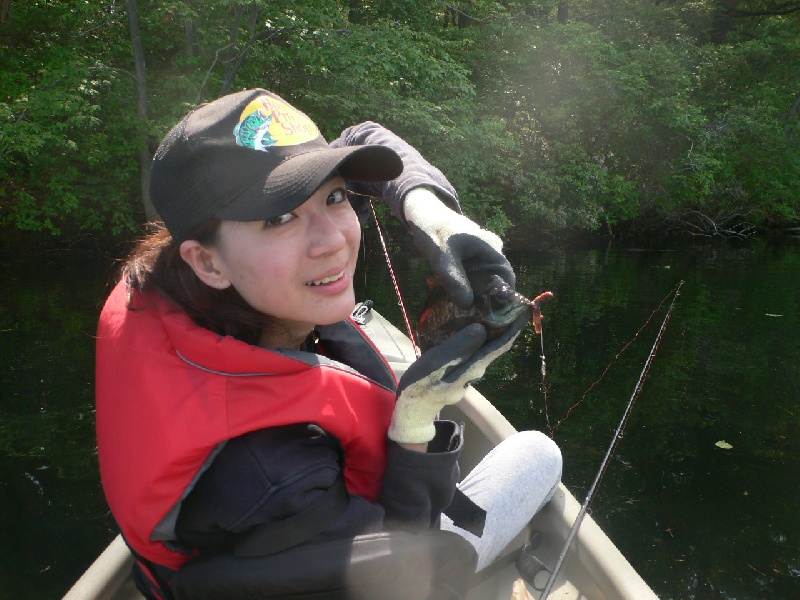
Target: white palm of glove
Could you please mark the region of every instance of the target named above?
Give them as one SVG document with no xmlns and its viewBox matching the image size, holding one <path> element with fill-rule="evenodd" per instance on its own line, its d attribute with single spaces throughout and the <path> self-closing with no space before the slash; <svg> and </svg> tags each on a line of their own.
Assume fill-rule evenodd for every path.
<svg viewBox="0 0 800 600">
<path fill-rule="evenodd" d="M 513 270 L 502 253 L 503 243 L 497 235 L 481 227 L 470 219 L 446 206 L 430 188 L 420 187 L 410 191 L 404 198 L 404 214 L 412 232 L 416 246 L 427 258 L 432 270 L 455 304 L 464 309 L 472 305 L 474 298 L 470 277 L 477 271 L 496 274 L 513 287 L 515 282 Z"/>
</svg>

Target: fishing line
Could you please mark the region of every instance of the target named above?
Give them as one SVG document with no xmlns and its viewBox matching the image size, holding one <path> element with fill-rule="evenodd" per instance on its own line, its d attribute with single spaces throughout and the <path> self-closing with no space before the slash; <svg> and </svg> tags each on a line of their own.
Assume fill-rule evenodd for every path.
<svg viewBox="0 0 800 600">
<path fill-rule="evenodd" d="M 361 227 L 361 247 L 362 259 L 361 263 L 363 267 L 364 284 L 363 285 L 365 292 L 368 288 L 368 265 L 367 261 L 366 240 L 366 233 L 365 228 Z"/>
<path fill-rule="evenodd" d="M 393 285 L 398 299 L 398 303 L 401 309 L 402 314 L 416 357 L 420 357 L 421 351 L 416 341 L 413 331 L 400 290 L 383 234 L 374 205 L 371 197 L 369 200 L 376 227 L 380 241 L 388 267 Z"/>
<path fill-rule="evenodd" d="M 640 393 L 658 350 L 670 319 L 684 281 L 680 281 L 671 294 L 674 294 L 671 302 L 650 352 L 629 401 L 592 485 L 584 501 L 566 540 L 555 566 L 551 572 L 546 585 L 539 600 L 546 600 L 564 563 L 590 504 L 593 500 L 602 479 L 607 469 L 616 447 L 621 439 L 634 405 Z"/>
<path fill-rule="evenodd" d="M 379 239 L 397 298 L 412 347 L 417 358 L 421 355 L 421 351 L 416 341 L 395 273 L 393 266 L 380 223 L 374 206 L 373 199 L 371 196 L 348 189 L 347 191 L 349 195 L 358 196 L 368 201 L 375 223 Z M 366 253 L 364 232 L 362 227 L 362 248 L 364 258 L 366 259 Z M 365 290 L 367 282 L 365 270 Z"/>
<path fill-rule="evenodd" d="M 546 376 L 546 363 L 544 346 L 543 335 L 544 328 L 542 327 L 540 334 L 540 350 L 541 372 L 541 388 L 543 396 L 545 409 L 546 426 L 551 433 L 551 439 L 556 428 L 551 428 L 550 423 L 550 417 L 548 408 Z"/>
<path fill-rule="evenodd" d="M 651 313 L 644 323 L 634 335 L 622 348 L 608 365 L 598 379 L 596 380 L 588 387 L 579 400 L 569 407 L 564 415 L 554 426 L 550 427 L 550 420 L 549 407 L 545 390 L 544 394 L 544 401 L 546 422 L 550 437 L 554 439 L 556 429 L 565 421 L 568 419 L 573 411 L 584 402 L 589 393 L 603 381 L 611 369 L 639 337 L 653 319 L 661 310 L 668 299 L 678 295 L 678 291 L 684 282 L 682 281 L 666 295 Z M 542 367 L 544 381 L 544 363 Z M 542 359 L 544 362 L 544 355 Z"/>
</svg>

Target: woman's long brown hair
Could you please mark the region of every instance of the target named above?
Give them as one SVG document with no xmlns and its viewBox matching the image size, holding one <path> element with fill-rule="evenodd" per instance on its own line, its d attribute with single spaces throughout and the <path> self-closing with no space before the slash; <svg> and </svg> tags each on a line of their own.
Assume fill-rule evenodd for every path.
<svg viewBox="0 0 800 600">
<path fill-rule="evenodd" d="M 252 308 L 232 286 L 222 290 L 212 288 L 201 281 L 180 255 L 180 249 L 164 226 L 156 223 L 154 231 L 138 242 L 123 264 L 121 272 L 128 285 L 128 305 L 131 310 L 137 310 L 145 307 L 134 305 L 132 290 L 144 293 L 156 293 L 178 305 L 199 325 L 222 335 L 228 335 L 251 344 L 258 343 L 266 327 L 275 324 L 274 319 Z M 218 242 L 220 219 L 213 218 L 195 228 L 186 238 L 196 240 L 206 246 L 215 247 Z"/>
</svg>

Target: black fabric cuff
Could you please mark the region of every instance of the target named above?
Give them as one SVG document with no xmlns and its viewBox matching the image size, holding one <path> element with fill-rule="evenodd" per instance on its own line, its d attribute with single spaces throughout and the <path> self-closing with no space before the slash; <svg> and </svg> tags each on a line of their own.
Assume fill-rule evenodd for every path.
<svg viewBox="0 0 800 600">
<path fill-rule="evenodd" d="M 437 527 L 441 512 L 451 503 L 459 476 L 458 460 L 463 444 L 462 427 L 453 421 L 434 421 L 436 433 L 426 453 L 408 449 L 393 441 L 388 439 L 387 469 L 385 473 L 380 503 L 386 510 L 386 526 L 390 529 L 403 529 L 411 527 Z"/>
</svg>

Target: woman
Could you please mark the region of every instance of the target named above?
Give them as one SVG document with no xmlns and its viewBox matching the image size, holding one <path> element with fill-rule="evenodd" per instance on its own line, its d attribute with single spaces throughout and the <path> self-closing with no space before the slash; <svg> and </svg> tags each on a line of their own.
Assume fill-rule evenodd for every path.
<svg viewBox="0 0 800 600">
<path fill-rule="evenodd" d="M 103 485 L 111 510 L 137 559 L 137 585 L 148 597 L 352 597 L 354 588 L 375 596 L 384 569 L 395 577 L 400 564 L 409 569 L 404 597 L 459 598 L 465 564 L 474 570 L 488 564 L 554 492 L 560 476 L 560 454 L 549 438 L 532 432 L 513 437 L 458 485 L 457 459 L 463 441 L 459 424 L 434 420 L 442 406 L 459 401 L 468 383 L 480 378 L 492 360 L 507 350 L 527 320 L 523 316 L 502 336 L 490 341 L 482 325 L 469 326 L 418 359 L 397 384 L 385 361 L 349 317 L 355 303 L 352 281 L 359 245 L 363 200 L 348 197 L 348 188 L 385 199 L 410 228 L 416 242 L 454 298 L 464 306 L 472 302 L 471 284 L 495 273 L 514 283 L 498 239 L 442 203 L 437 194 L 458 208 L 455 192 L 440 172 L 392 133 L 370 122 L 351 128 L 329 146 L 309 117 L 266 90 L 251 90 L 224 97 L 189 113 L 165 138 L 153 159 L 151 197 L 166 226 L 135 248 L 101 314 L 97 346 L 97 410 L 98 448 Z"/>
</svg>

